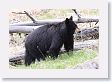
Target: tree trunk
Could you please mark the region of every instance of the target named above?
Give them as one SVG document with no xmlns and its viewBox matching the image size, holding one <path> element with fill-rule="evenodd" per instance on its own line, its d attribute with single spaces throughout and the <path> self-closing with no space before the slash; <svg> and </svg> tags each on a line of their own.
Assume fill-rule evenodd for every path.
<svg viewBox="0 0 112 82">
<path fill-rule="evenodd" d="M 75 40 L 78 41 L 84 40 L 82 41 L 86 40 L 97 39 L 99 39 L 99 26 L 96 27 L 88 29 L 85 29 L 81 30 L 81 32 L 74 35 L 75 36 Z"/>
<path fill-rule="evenodd" d="M 16 23 L 18 24 L 13 24 L 9 25 L 9 33 L 14 33 L 18 32 L 23 33 L 21 32 L 26 33 L 28 33 L 35 29 L 36 28 L 40 27 L 41 25 L 52 24 L 58 23 L 64 21 L 62 20 L 40 20 L 42 21 L 37 21 L 34 23 L 29 22 L 31 23 L 18 23 L 20 24 Z M 82 18 L 77 19 L 79 20 L 74 20 L 74 22 L 79 23 L 85 23 L 96 22 L 96 23 L 100 20 L 96 19 L 92 19 Z"/>
</svg>

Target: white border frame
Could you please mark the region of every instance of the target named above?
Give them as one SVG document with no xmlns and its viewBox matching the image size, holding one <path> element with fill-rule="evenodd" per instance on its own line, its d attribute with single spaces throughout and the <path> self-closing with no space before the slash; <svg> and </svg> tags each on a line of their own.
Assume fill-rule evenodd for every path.
<svg viewBox="0 0 112 82">
<path fill-rule="evenodd" d="M 3 12 L 1 15 L 3 15 L 1 19 L 3 19 L 1 25 L 0 35 L 5 35 L 0 37 L 3 37 L 1 42 L 0 43 L 0 49 L 2 54 L 0 54 L 1 57 L 0 62 L 1 66 L 0 73 L 3 78 L 108 78 L 108 5 L 106 0 L 102 0 L 101 2 L 97 0 L 62 0 L 28 0 L 16 0 L 12 1 L 7 1 L 8 4 L 6 8 L 3 9 L 4 14 Z M 14 9 L 18 9 L 18 8 L 22 10 L 26 10 L 30 8 L 31 9 L 35 8 L 36 9 L 57 9 L 61 8 L 66 9 L 64 8 L 71 9 L 73 8 L 78 9 L 86 9 L 84 8 L 91 9 L 96 9 L 96 8 L 100 10 L 100 15 L 99 22 L 100 20 L 99 25 L 100 29 L 99 34 L 100 32 L 99 41 L 99 62 L 100 68 L 98 69 L 9 69 L 8 49 L 9 48 L 8 46 L 9 36 L 8 31 L 9 33 L 8 26 L 9 28 L 8 19 L 8 13 L 11 9 L 11 11 Z M 3 8 L 6 2 L 2 2 L 4 3 Z M 4 33 L 3 31 L 4 29 Z M 4 38 L 5 37 L 7 38 Z"/>
</svg>

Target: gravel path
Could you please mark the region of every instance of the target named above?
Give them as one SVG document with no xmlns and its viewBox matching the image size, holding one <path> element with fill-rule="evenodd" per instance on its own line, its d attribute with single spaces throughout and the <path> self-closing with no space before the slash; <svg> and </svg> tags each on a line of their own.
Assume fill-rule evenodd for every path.
<svg viewBox="0 0 112 82">
<path fill-rule="evenodd" d="M 73 68 L 76 69 L 98 69 L 99 67 L 98 61 L 98 57 L 96 57 L 96 58 L 89 61 L 87 61 L 82 64 L 79 64 Z"/>
</svg>

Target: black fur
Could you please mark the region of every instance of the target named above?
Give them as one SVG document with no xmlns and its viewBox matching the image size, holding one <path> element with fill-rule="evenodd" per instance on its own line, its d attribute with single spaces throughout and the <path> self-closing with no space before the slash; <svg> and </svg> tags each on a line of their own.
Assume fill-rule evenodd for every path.
<svg viewBox="0 0 112 82">
<path fill-rule="evenodd" d="M 49 53 L 53 59 L 57 58 L 59 53 L 60 49 L 64 43 L 64 47 L 67 52 L 70 50 L 73 50 L 73 36 L 74 32 L 77 27 L 77 26 L 72 20 L 72 16 L 70 19 L 66 18 L 66 20 L 57 24 L 52 24 L 51 26 L 51 24 L 43 26 L 34 30 L 34 31 L 29 34 L 25 42 L 25 46 L 26 50 L 25 55 L 25 64 L 26 66 L 32 64 L 30 63 L 35 62 L 36 58 L 39 62 L 42 58 L 42 60 L 45 60 L 45 58 L 47 55 Z"/>
</svg>

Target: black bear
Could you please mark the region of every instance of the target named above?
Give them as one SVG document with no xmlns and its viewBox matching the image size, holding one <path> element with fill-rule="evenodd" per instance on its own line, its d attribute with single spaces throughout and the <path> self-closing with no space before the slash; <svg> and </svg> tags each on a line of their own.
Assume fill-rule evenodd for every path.
<svg viewBox="0 0 112 82">
<path fill-rule="evenodd" d="M 53 59 L 57 58 L 61 47 L 62 47 L 63 44 L 65 49 L 68 53 L 69 50 L 73 50 L 73 42 L 74 44 L 73 40 L 74 42 L 73 37 L 74 31 L 80 31 L 76 24 L 74 22 L 72 16 L 68 19 L 67 17 L 65 21 L 55 24 L 49 24 L 36 29 L 28 35 L 28 36 L 25 42 L 25 46 L 26 50 L 25 52 L 25 56 L 24 61 L 25 59 L 25 64 L 26 66 L 32 64 L 30 63 L 35 62 L 36 58 L 39 62 L 42 58 L 42 60 L 45 60 L 45 58 L 49 53 L 50 55 Z"/>
</svg>

